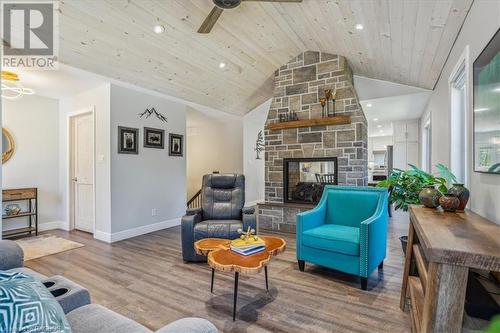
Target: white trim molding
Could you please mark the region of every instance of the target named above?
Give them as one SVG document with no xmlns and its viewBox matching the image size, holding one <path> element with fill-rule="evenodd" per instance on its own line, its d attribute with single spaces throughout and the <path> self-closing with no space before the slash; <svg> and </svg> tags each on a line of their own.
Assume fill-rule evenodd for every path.
<svg viewBox="0 0 500 333">
<path fill-rule="evenodd" d="M 146 234 L 157 231 L 178 226 L 181 222 L 181 217 L 146 225 L 113 233 L 109 233 L 96 230 L 94 234 L 94 238 L 108 243 L 112 243 Z"/>
<path fill-rule="evenodd" d="M 68 224 L 66 221 L 48 221 L 50 222 L 39 223 L 38 227 L 38 231 L 45 231 L 59 229 L 67 231 L 69 231 Z"/>
</svg>

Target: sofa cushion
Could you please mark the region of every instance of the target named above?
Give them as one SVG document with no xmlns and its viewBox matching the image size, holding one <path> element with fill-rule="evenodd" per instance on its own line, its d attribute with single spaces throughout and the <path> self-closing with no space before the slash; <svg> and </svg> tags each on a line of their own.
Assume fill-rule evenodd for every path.
<svg viewBox="0 0 500 333">
<path fill-rule="evenodd" d="M 360 230 L 359 228 L 341 225 L 329 224 L 324 224 L 324 225 L 304 231 L 302 236 L 304 245 L 309 247 L 355 256 L 359 256 L 360 252 L 359 246 L 359 234 Z"/>
<path fill-rule="evenodd" d="M 71 329 L 59 304 L 43 284 L 32 277 L 15 272 L 4 274 L 5 279 L 0 284 L 0 332 L 23 332 L 42 333 L 46 332 L 61 333 L 71 333 Z M 6 276 L 10 274 L 10 279 Z"/>
<path fill-rule="evenodd" d="M 195 241 L 206 238 L 215 238 L 234 239 L 239 237 L 237 230 L 243 227 L 242 220 L 207 220 L 196 224 L 194 227 L 194 239 Z"/>
<path fill-rule="evenodd" d="M 152 332 L 145 327 L 134 321 L 97 304 L 91 304 L 75 309 L 67 314 L 67 319 L 71 328 L 73 333 L 148 333 Z"/>
</svg>

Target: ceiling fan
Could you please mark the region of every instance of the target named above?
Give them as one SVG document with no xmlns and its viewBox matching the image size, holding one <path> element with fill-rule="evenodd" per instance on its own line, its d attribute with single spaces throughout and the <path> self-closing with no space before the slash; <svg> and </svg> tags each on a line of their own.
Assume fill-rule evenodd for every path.
<svg viewBox="0 0 500 333">
<path fill-rule="evenodd" d="M 211 11 L 198 30 L 198 33 L 209 33 L 212 29 L 220 16 L 225 9 L 232 9 L 238 7 L 242 1 L 267 2 L 280 2 L 299 3 L 303 0 L 212 0 L 215 6 Z"/>
</svg>

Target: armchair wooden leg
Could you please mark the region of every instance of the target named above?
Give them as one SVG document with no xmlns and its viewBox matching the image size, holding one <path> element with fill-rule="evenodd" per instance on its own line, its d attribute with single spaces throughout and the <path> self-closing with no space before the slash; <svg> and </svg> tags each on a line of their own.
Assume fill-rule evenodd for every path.
<svg viewBox="0 0 500 333">
<path fill-rule="evenodd" d="M 383 269 L 383 264 L 384 262 L 383 261 L 379 264 L 378 269 L 381 270 Z"/>
<path fill-rule="evenodd" d="M 362 277 L 361 278 L 361 286 L 362 290 L 367 290 L 368 278 Z"/>
<path fill-rule="evenodd" d="M 303 260 L 298 260 L 299 270 L 303 272 L 305 269 L 305 261 Z"/>
</svg>

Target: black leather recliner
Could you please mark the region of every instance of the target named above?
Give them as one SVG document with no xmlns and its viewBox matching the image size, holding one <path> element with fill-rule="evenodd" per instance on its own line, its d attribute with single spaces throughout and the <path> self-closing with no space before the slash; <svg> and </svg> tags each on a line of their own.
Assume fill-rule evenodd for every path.
<svg viewBox="0 0 500 333">
<path fill-rule="evenodd" d="M 185 216 L 182 217 L 181 230 L 183 261 L 206 261 L 206 257 L 197 255 L 194 249 L 194 242 L 206 238 L 215 238 L 234 239 L 239 237 L 237 230 L 241 228 L 245 230 L 249 227 L 256 229 L 256 217 L 254 208 L 244 208 L 245 199 L 245 179 L 244 175 L 236 174 L 211 174 L 203 176 L 202 187 L 202 208 L 188 209 Z"/>
</svg>

